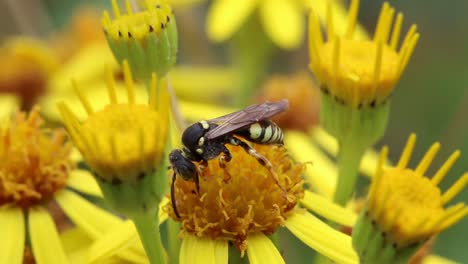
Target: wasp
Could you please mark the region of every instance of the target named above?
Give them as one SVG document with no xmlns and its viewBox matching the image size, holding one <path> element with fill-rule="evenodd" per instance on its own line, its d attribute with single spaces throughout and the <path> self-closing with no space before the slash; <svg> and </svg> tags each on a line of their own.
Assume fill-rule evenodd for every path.
<svg viewBox="0 0 468 264">
<path fill-rule="evenodd" d="M 183 146 L 182 150 L 178 149 L 173 150 L 169 155 L 170 166 L 173 170 L 171 189 L 171 198 L 172 206 L 177 217 L 179 217 L 175 202 L 174 188 L 177 174 L 184 180 L 194 181 L 198 192 L 199 190 L 199 176 L 198 172 L 199 168 L 194 162 L 200 163 L 202 167 L 207 165 L 207 161 L 218 157 L 219 163 L 221 168 L 225 168 L 226 163 L 230 161 L 232 157 L 230 152 L 225 145 L 228 144 L 241 147 L 250 155 L 257 159 L 260 164 L 268 168 L 277 184 L 282 188 L 269 160 L 260 154 L 245 141 L 261 144 L 283 144 L 283 134 L 280 128 L 273 122 L 268 119 L 288 109 L 288 101 L 285 99 L 277 102 L 268 102 L 261 104 L 255 104 L 239 111 L 235 112 L 213 119 L 200 121 L 189 126 L 183 133 L 181 138 Z"/>
</svg>

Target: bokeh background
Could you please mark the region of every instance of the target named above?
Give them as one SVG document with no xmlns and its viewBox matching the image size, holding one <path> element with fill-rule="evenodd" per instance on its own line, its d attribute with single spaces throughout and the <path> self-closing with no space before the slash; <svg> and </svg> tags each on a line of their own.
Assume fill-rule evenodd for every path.
<svg viewBox="0 0 468 264">
<path fill-rule="evenodd" d="M 403 29 L 408 28 L 411 23 L 417 23 L 421 38 L 407 69 L 397 87 L 392 100 L 392 110 L 388 130 L 378 146 L 385 144 L 390 145 L 390 155 L 395 161 L 410 132 L 417 132 L 418 138 L 412 165 L 418 161 L 432 142 L 439 140 L 443 146 L 429 172 L 430 176 L 455 149 L 462 149 L 462 156 L 443 183 L 444 189 L 468 169 L 468 17 L 466 13 L 468 9 L 468 1 L 462 0 L 441 1 L 433 0 L 423 1 L 389 1 L 397 10 L 404 12 L 405 18 Z M 70 19 L 79 7 L 85 5 L 92 5 L 99 9 L 109 4 L 109 1 L 32 0 L 0 0 L 0 41 L 19 34 L 24 34 L 41 38 L 54 31 L 66 29 Z M 179 63 L 188 65 L 229 64 L 230 43 L 213 44 L 208 41 L 205 31 L 205 19 L 210 0 L 203 3 L 176 10 L 180 37 Z M 439 237 L 434 249 L 436 253 L 463 263 L 468 263 L 468 219 L 465 219 Z M 288 52 L 279 50 L 274 53 L 275 66 L 268 68 L 271 73 L 290 73 L 307 70 L 308 59 L 305 41 L 300 49 Z M 372 33 L 383 1 L 362 0 L 359 22 Z M 309 257 L 308 249 L 289 236 L 283 245 L 285 249 L 284 253 L 291 263 L 300 263 Z M 468 191 L 464 190 L 455 201 L 468 201 Z"/>
</svg>

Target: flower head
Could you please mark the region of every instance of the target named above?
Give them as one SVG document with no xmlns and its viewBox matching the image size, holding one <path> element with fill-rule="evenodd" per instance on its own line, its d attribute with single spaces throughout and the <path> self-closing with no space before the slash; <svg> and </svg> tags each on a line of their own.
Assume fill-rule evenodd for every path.
<svg viewBox="0 0 468 264">
<path fill-rule="evenodd" d="M 100 191 L 89 173 L 75 169 L 75 165 L 71 158 L 71 145 L 67 140 L 64 129 L 48 129 L 44 127 L 44 123 L 39 114 L 39 108 L 35 107 L 29 114 L 19 113 L 1 125 L 0 137 L 0 232 L 6 237 L 2 244 L 1 263 L 50 263 L 55 262 L 66 263 L 69 259 L 60 239 L 57 225 L 64 223 L 55 218 L 49 207 L 57 202 L 69 218 L 78 226 L 84 230 L 94 239 L 101 230 L 94 233 L 90 231 L 105 220 L 102 212 L 96 213 L 84 221 L 74 216 L 81 216 L 86 210 L 97 211 L 101 210 L 84 199 L 76 192 L 69 190 L 69 188 L 95 196 L 100 196 Z M 119 221 L 117 217 L 108 217 L 110 221 Z"/>
<path fill-rule="evenodd" d="M 395 167 L 383 168 L 383 163 L 389 150 L 385 147 L 381 155 L 381 160 L 367 198 L 367 203 L 353 232 L 353 243 L 358 253 L 363 258 L 370 260 L 379 254 L 371 255 L 369 248 L 386 250 L 392 253 L 389 264 L 399 258 L 408 258 L 425 242 L 456 223 L 468 214 L 468 208 L 463 202 L 446 208 L 445 206 L 460 192 L 465 188 L 468 182 L 468 172 L 460 178 L 444 194 L 437 186 L 445 176 L 461 153 L 459 151 L 455 151 L 431 179 L 424 176 L 440 147 L 439 143 L 433 144 L 415 169 L 406 168 L 416 141 L 416 137 L 413 133 L 409 138 L 405 148 L 398 163 Z M 371 241 L 372 236 L 378 238 Z"/>
<path fill-rule="evenodd" d="M 222 263 L 227 260 L 227 245 L 230 241 L 239 249 L 242 256 L 246 250 L 250 261 L 267 256 L 274 262 L 283 263 L 282 256 L 267 236 L 275 233 L 277 229 L 285 226 L 302 241 L 322 254 L 336 261 L 344 263 L 354 263 L 357 257 L 350 247 L 349 237 L 333 229 L 312 215 L 297 207 L 304 197 L 303 180 L 301 176 L 305 168 L 305 164 L 299 164 L 292 161 L 284 147 L 278 146 L 255 144 L 254 148 L 271 162 L 272 168 L 278 177 L 280 187 L 274 180 L 269 170 L 262 165 L 253 157 L 237 146 L 227 146 L 232 155 L 232 159 L 221 167 L 218 160 L 209 160 L 207 166 L 199 167 L 200 171 L 199 179 L 200 191 L 196 193 L 196 185 L 190 181 L 185 181 L 180 178 L 176 178 L 174 196 L 180 218 L 176 217 L 173 207 L 168 203 L 166 210 L 173 219 L 181 222 L 184 235 L 180 256 L 181 263 L 202 263 L 202 255 L 204 260 L 216 257 L 215 263 Z M 319 201 L 325 208 L 331 209 L 330 202 L 326 203 Z M 200 252 L 209 246 L 214 247 L 212 251 Z M 326 237 L 330 238 L 327 242 Z"/>
<path fill-rule="evenodd" d="M 440 143 L 433 144 L 416 168 L 410 170 L 407 166 L 417 137 L 413 134 L 409 139 L 401 157 L 396 167 L 386 168 L 379 167 L 380 172 L 373 181 L 368 199 L 369 213 L 377 222 L 380 227 L 391 235 L 399 247 L 430 238 L 456 223 L 468 214 L 468 207 L 461 203 L 445 208 L 448 203 L 461 191 L 465 188 L 468 182 L 468 173 L 466 173 L 443 194 L 437 186 L 460 155 L 459 151 L 454 152 L 446 162 L 431 179 L 425 177 L 426 171 L 440 148 Z"/>
<path fill-rule="evenodd" d="M 412 25 L 398 49 L 403 13 L 398 13 L 394 22 L 395 11 L 387 2 L 383 5 L 372 40 L 357 40 L 352 38 L 356 22 L 359 0 L 352 0 L 350 6 L 347 29 L 343 37 L 335 34 L 331 9 L 328 7 L 327 20 L 326 40 L 322 38 L 319 22 L 316 14 L 311 11 L 310 20 L 310 38 L 309 45 L 311 61 L 310 67 L 322 83 L 321 88 L 324 94 L 329 94 L 339 103 L 351 106 L 352 108 L 371 107 L 384 103 L 389 97 L 407 65 L 419 38 L 415 25 Z"/>
<path fill-rule="evenodd" d="M 6 127 L 2 128 L 0 136 L 1 147 L 0 150 L 0 205 L 11 204 L 24 208 L 39 204 L 50 199 L 56 192 L 64 187 L 67 181 L 69 172 L 73 167 L 73 163 L 69 158 L 71 146 L 66 140 L 65 130 L 57 130 L 53 131 L 49 134 L 44 133 L 42 128 L 43 122 L 39 115 L 39 108 L 35 107 L 27 117 L 25 113 L 19 113 Z"/>
<path fill-rule="evenodd" d="M 28 38 L 14 38 L 9 40 L 0 47 L 0 52 L 2 52 L 2 60 L 0 63 L 0 93 L 8 93 L 16 95 L 21 101 L 22 107 L 26 109 L 30 109 L 38 97 L 45 92 L 47 83 L 50 76 L 56 69 L 58 65 L 57 59 L 49 48 L 39 41 Z"/>
<path fill-rule="evenodd" d="M 278 75 L 274 75 L 264 83 L 261 93 L 256 100 L 257 102 L 272 101 L 277 101 L 286 97 L 290 103 L 290 107 L 286 113 L 277 116 L 271 119 L 284 129 L 293 129 L 306 131 L 318 123 L 319 105 L 319 91 L 313 81 L 304 71 L 291 76 Z"/>
<path fill-rule="evenodd" d="M 119 63 L 126 59 L 129 63 L 132 71 L 136 79 L 148 81 L 151 77 L 151 73 L 155 72 L 160 76 L 164 76 L 172 65 L 175 63 L 177 51 L 177 31 L 175 19 L 170 6 L 162 1 L 158 4 L 152 3 L 155 1 L 146 1 L 146 9 L 138 12 L 134 12 L 129 0 L 126 1 L 127 14 L 121 14 L 119 7 L 116 0 L 112 0 L 112 4 L 115 18 L 111 19 L 107 11 L 104 12 L 102 23 L 109 45 Z"/>
<path fill-rule="evenodd" d="M 288 199 L 269 173 L 269 170 L 241 148 L 228 146 L 233 158 L 225 170 L 220 167 L 217 159 L 208 161 L 208 166 L 200 171 L 200 194 L 194 193 L 194 183 L 177 179 L 175 186 L 175 196 L 181 219 L 176 219 L 171 206 L 167 207 L 172 217 L 183 224 L 183 229 L 188 233 L 213 239 L 224 239 L 235 242 L 238 248 L 242 251 L 246 249 L 245 241 L 248 236 L 260 232 L 269 235 L 275 232 L 276 228 L 284 224 L 284 222 L 293 211 L 299 199 L 303 197 L 303 181 L 301 174 L 304 169 L 304 164 L 296 164 L 288 157 L 285 149 L 281 147 L 260 145 L 255 145 L 256 150 L 274 164 L 282 164 L 275 169 L 281 185 L 287 192 Z"/>
<path fill-rule="evenodd" d="M 102 181 L 110 183 L 135 182 L 153 171 L 156 165 L 162 163 L 168 130 L 168 95 L 164 88 L 157 91 L 157 80 L 154 74 L 153 79 L 149 105 L 136 103 L 134 87 L 128 64 L 124 61 L 124 72 L 128 95 L 128 101 L 120 103 L 117 99 L 113 79 L 109 70 L 108 75 L 108 86 L 109 104 L 96 112 L 89 103 L 87 99 L 74 84 L 81 101 L 89 116 L 82 124 L 63 102 L 59 106 L 62 116 L 73 141 L 84 157 L 86 161 Z"/>
</svg>

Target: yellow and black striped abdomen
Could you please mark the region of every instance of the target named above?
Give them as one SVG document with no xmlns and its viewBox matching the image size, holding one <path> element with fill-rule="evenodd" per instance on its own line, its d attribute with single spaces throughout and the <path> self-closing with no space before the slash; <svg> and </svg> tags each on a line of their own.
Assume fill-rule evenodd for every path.
<svg viewBox="0 0 468 264">
<path fill-rule="evenodd" d="M 236 131 L 235 135 L 236 134 L 242 136 L 248 140 L 255 143 L 264 144 L 283 144 L 283 134 L 280 128 L 273 122 L 269 120 L 263 120 L 252 124 L 240 130 Z"/>
</svg>

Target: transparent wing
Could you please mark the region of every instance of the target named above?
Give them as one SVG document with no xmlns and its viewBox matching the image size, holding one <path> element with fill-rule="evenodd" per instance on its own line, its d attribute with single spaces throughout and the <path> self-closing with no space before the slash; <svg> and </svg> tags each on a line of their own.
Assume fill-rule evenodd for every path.
<svg viewBox="0 0 468 264">
<path fill-rule="evenodd" d="M 277 102 L 268 102 L 261 104 L 255 104 L 248 107 L 239 111 L 235 112 L 216 118 L 208 120 L 207 122 L 217 124 L 218 126 L 208 131 L 204 136 L 208 139 L 213 139 L 225 135 L 234 131 L 238 130 L 238 129 L 256 122 L 270 118 L 282 112 L 287 110 L 289 105 L 288 100 L 284 99 Z"/>
</svg>

